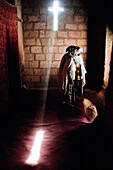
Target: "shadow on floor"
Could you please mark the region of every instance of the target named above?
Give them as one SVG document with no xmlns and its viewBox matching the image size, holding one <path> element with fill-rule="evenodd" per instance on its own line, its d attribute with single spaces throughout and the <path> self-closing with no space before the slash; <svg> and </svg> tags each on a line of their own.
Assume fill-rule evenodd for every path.
<svg viewBox="0 0 113 170">
<path fill-rule="evenodd" d="M 112 156 L 113 158 L 113 139 L 112 133 L 101 114 L 95 119 L 93 123 L 89 124 L 81 121 L 83 119 L 80 119 L 82 115 L 81 109 L 75 109 L 70 110 L 69 106 L 62 105 L 58 96 L 58 93 L 54 91 L 47 92 L 37 91 L 28 92 L 24 90 L 21 95 L 20 99 L 15 111 L 11 116 L 6 114 L 2 117 L 1 122 L 0 152 L 0 170 L 57 170 L 74 170 L 72 169 L 81 170 L 95 170 L 99 169 L 102 170 L 106 169 L 111 170 L 113 169 Z M 39 164 L 33 167 L 25 165 L 25 158 L 29 153 L 32 145 L 33 135 L 34 132 L 41 128 L 45 131 L 45 137 L 43 140 L 43 147 L 41 154 L 41 158 Z M 42 124 L 40 126 L 40 111 L 44 113 L 43 120 Z"/>
</svg>

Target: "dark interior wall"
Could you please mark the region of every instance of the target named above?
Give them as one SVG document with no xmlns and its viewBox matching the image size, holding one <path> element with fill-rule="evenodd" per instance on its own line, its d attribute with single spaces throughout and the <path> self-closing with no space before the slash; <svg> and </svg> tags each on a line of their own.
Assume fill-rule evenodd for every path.
<svg viewBox="0 0 113 170">
<path fill-rule="evenodd" d="M 107 0 L 109 1 L 96 1 L 98 0 L 91 2 L 89 0 L 86 2 L 86 6 L 88 9 L 88 46 L 87 65 L 87 87 L 91 89 L 94 89 L 98 91 L 102 88 L 104 76 L 105 58 L 106 34 L 106 27 L 108 26 L 111 32 L 113 33 L 113 24 L 112 20 L 113 14 L 113 1 Z M 109 72 L 108 73 L 109 75 Z"/>
<path fill-rule="evenodd" d="M 105 3 L 100 1 L 98 4 L 95 0 L 95 2 L 89 2 L 89 4 L 87 5 L 89 13 L 88 14 L 88 48 L 87 65 L 87 87 L 98 91 L 102 88 L 103 83 L 104 71 L 105 50 L 105 46 L 106 28 L 106 23 L 105 16 L 106 18 L 105 7 Z"/>
<path fill-rule="evenodd" d="M 15 0 L 6 0 L 7 2 L 13 5 L 15 5 Z"/>
<path fill-rule="evenodd" d="M 113 15 L 113 1 L 108 0 L 106 3 L 106 6 L 105 11 L 104 11 L 106 16 L 105 17 L 106 24 L 107 24 L 112 32 L 113 34 L 113 19 L 112 21 Z"/>
<path fill-rule="evenodd" d="M 109 80 L 107 93 L 106 100 L 106 105 L 104 115 L 106 121 L 109 125 L 111 129 L 112 128 L 113 130 L 113 44 L 112 46 L 112 52 L 111 59 L 111 63 L 110 67 L 111 67 L 109 76 Z"/>
<path fill-rule="evenodd" d="M 101 89 L 103 84 L 104 70 L 105 52 L 105 43 L 106 29 L 106 25 L 103 23 L 95 22 L 95 21 L 91 19 L 91 22 L 89 18 L 88 31 L 88 48 L 87 65 L 87 86 L 88 88 L 97 90 L 97 91 Z"/>
<path fill-rule="evenodd" d="M 109 124 L 109 125 L 113 130 L 113 37 L 112 40 L 112 52 L 111 56 L 110 69 L 109 80 L 107 93 L 106 102 L 106 107 L 105 112 L 104 114 L 105 118 Z M 106 23 L 108 26 L 112 34 L 113 34 L 113 19 L 112 21 L 113 15 L 113 1 L 109 1 L 111 2 L 107 3 L 107 7 L 106 10 L 107 8 L 106 19 Z"/>
</svg>

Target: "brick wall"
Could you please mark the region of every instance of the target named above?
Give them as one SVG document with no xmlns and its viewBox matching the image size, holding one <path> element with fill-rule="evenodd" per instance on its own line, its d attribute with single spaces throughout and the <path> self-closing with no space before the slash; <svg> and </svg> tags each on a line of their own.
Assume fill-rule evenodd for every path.
<svg viewBox="0 0 113 170">
<path fill-rule="evenodd" d="M 88 21 L 87 12 L 84 5 L 78 0 L 75 1 L 71 0 L 67 1 L 63 0 L 60 6 L 64 7 L 64 12 L 59 14 L 59 26 L 58 31 L 55 32 L 52 30 L 53 26 L 53 17 L 52 13 L 48 11 L 48 7 L 52 5 L 52 1 L 47 0 L 43 1 L 35 0 L 32 1 L 28 0 L 23 0 L 23 21 L 24 43 L 24 48 L 25 54 L 24 63 L 23 78 L 22 76 L 23 83 L 27 88 L 34 89 L 41 88 L 49 86 L 50 87 L 57 87 L 57 78 L 58 70 L 62 56 L 64 55 L 65 51 L 68 46 L 73 45 L 83 47 L 83 60 L 86 65 L 87 51 L 87 23 Z"/>
</svg>

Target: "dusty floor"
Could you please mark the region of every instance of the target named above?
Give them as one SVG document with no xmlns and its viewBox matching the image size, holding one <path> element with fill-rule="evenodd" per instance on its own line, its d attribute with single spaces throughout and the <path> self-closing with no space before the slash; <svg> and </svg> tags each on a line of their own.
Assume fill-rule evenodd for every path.
<svg viewBox="0 0 113 170">
<path fill-rule="evenodd" d="M 113 145 L 112 134 L 110 130 L 106 124 L 102 116 L 98 116 L 93 123 L 89 123 L 85 117 L 83 113 L 82 107 L 80 102 L 77 103 L 75 108 L 71 108 L 66 105 L 62 105 L 59 97 L 57 91 L 39 91 L 27 92 L 23 91 L 21 97 L 16 109 L 13 108 L 11 109 L 16 111 L 12 114 L 4 115 L 1 119 L 0 130 L 1 134 L 0 139 L 0 170 L 27 170 L 31 169 L 36 170 L 69 170 L 73 169 L 80 170 L 90 170 L 105 169 L 112 170 L 113 168 L 112 160 L 113 156 Z M 37 165 L 33 166 L 26 164 L 26 161 L 30 155 L 33 144 L 36 134 L 39 130 L 43 130 L 44 134 L 41 146 L 40 157 Z"/>
</svg>

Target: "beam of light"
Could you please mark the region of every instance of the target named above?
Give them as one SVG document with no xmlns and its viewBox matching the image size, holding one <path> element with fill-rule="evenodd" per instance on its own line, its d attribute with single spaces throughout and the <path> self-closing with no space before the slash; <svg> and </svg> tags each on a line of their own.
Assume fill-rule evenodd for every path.
<svg viewBox="0 0 113 170">
<path fill-rule="evenodd" d="M 62 13 L 64 10 L 61 6 L 60 8 L 57 0 L 54 0 L 54 4 L 53 7 L 49 7 L 48 10 L 53 12 L 54 16 L 54 22 L 53 20 L 54 25 L 53 26 L 53 30 L 56 31 L 58 30 L 58 14 L 61 10 Z"/>
<path fill-rule="evenodd" d="M 44 131 L 38 131 L 36 135 L 36 137 L 34 143 L 32 147 L 30 156 L 29 157 L 26 161 L 26 163 L 30 165 L 34 165 L 38 164 L 38 161 L 40 157 L 40 153 L 41 145 L 44 133 Z"/>
</svg>

